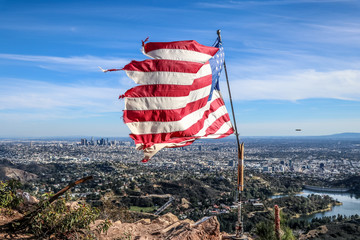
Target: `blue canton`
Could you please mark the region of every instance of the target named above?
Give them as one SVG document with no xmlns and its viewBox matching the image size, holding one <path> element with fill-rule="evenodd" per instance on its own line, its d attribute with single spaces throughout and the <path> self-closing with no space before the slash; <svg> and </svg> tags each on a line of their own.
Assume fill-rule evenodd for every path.
<svg viewBox="0 0 360 240">
<path fill-rule="evenodd" d="M 220 90 L 219 87 L 219 78 L 221 74 L 222 68 L 223 70 L 224 56 L 224 50 L 222 46 L 222 44 L 218 38 L 214 45 L 214 47 L 216 47 L 220 49 L 218 51 L 209 61 L 212 72 L 212 84 L 208 100 L 209 101 L 211 100 L 212 96 L 214 90 Z"/>
</svg>

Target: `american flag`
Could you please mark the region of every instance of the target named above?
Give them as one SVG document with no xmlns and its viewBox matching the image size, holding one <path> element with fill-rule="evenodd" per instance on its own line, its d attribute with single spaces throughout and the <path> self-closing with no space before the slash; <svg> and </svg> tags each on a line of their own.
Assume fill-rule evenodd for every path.
<svg viewBox="0 0 360 240">
<path fill-rule="evenodd" d="M 234 132 L 229 115 L 219 91 L 219 78 L 224 60 L 224 52 L 220 41 L 215 42 L 214 47 L 201 45 L 195 41 L 161 42 L 150 42 L 143 45 L 143 53 L 151 58 L 143 61 L 133 61 L 126 65 L 122 70 L 139 85 L 126 91 L 121 97 L 125 99 L 124 121 L 131 131 L 130 137 L 135 141 L 136 149 L 144 151 L 143 163 L 147 161 L 162 148 L 181 147 L 192 144 L 196 139 L 213 138 L 222 138 L 230 135 Z"/>
</svg>

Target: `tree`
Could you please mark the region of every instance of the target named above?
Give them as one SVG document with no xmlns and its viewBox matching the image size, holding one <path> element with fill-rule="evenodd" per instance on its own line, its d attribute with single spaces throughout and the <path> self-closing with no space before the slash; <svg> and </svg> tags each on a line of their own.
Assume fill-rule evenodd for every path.
<svg viewBox="0 0 360 240">
<path fill-rule="evenodd" d="M 268 221 L 266 222 L 262 221 L 264 222 L 261 222 L 256 225 L 256 229 L 255 232 L 257 236 L 258 236 L 260 240 L 276 240 L 274 228 L 272 222 Z"/>
</svg>

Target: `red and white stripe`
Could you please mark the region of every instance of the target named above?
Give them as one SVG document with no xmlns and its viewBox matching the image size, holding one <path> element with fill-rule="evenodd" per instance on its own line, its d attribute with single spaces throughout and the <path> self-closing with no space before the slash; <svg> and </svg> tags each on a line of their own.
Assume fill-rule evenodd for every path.
<svg viewBox="0 0 360 240">
<path fill-rule="evenodd" d="M 162 148 L 177 147 L 189 145 L 198 138 L 219 138 L 227 136 L 233 133 L 231 122 L 223 101 L 218 91 L 213 92 L 212 99 L 208 101 L 209 94 L 211 89 L 212 79 L 211 69 L 208 60 L 217 52 L 217 48 L 204 46 L 194 41 L 180 41 L 182 42 L 159 43 L 146 43 L 143 50 L 145 54 L 156 59 L 141 61 L 133 61 L 123 68 L 129 77 L 140 85 L 128 90 L 123 96 L 125 100 L 124 121 L 131 131 L 130 137 L 134 139 L 137 149 L 144 150 L 145 162 Z"/>
<path fill-rule="evenodd" d="M 202 45 L 193 40 L 187 41 L 163 42 L 151 42 L 144 45 L 143 49 L 143 53 L 148 56 L 152 58 L 159 59 L 169 59 L 183 61 L 189 61 L 203 63 L 207 62 L 211 57 L 215 55 L 218 50 L 217 48 Z"/>
</svg>

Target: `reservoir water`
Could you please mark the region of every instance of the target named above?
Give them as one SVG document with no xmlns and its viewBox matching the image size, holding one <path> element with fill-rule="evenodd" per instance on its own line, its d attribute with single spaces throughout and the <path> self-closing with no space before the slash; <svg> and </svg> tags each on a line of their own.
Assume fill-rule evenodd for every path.
<svg viewBox="0 0 360 240">
<path fill-rule="evenodd" d="M 327 195 L 328 195 L 334 199 L 341 202 L 343 204 L 338 206 L 333 206 L 332 210 L 324 212 L 316 213 L 302 218 L 305 219 L 310 220 L 315 217 L 319 218 L 327 216 L 331 216 L 341 214 L 339 215 L 349 216 L 357 214 L 360 215 L 360 196 L 355 196 L 354 194 L 348 193 L 319 192 L 315 191 L 307 190 L 303 190 L 303 192 L 297 195 L 301 196 L 305 196 L 305 197 L 310 194 Z"/>
<path fill-rule="evenodd" d="M 333 206 L 332 210 L 324 212 L 317 213 L 307 216 L 303 216 L 299 219 L 306 219 L 310 221 L 313 218 L 321 218 L 327 216 L 331 216 L 341 214 L 339 215 L 349 216 L 357 214 L 360 215 L 360 197 L 350 193 L 343 193 L 325 192 L 313 191 L 304 189 L 301 194 L 297 194 L 297 196 L 303 196 L 305 197 L 311 194 L 324 195 L 328 195 L 334 199 L 341 202 L 343 204 L 338 206 Z M 279 196 L 273 196 L 273 198 L 283 197 L 281 195 Z"/>
</svg>

